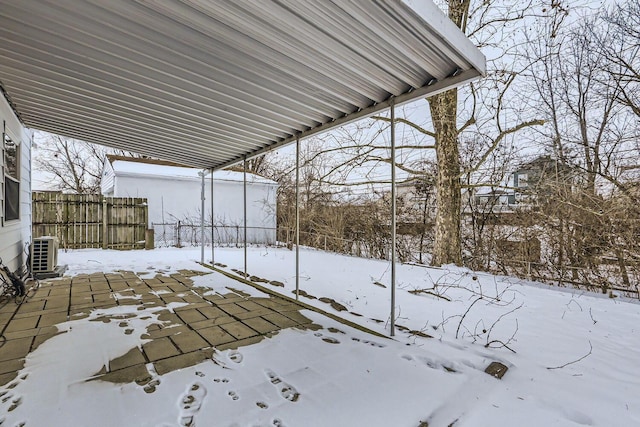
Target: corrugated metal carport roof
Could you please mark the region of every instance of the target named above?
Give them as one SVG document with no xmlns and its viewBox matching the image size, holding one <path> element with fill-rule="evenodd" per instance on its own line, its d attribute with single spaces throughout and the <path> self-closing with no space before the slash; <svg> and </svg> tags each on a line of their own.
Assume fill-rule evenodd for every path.
<svg viewBox="0 0 640 427">
<path fill-rule="evenodd" d="M 218 168 L 264 151 L 387 108 L 392 97 L 397 104 L 429 95 L 477 77 L 484 72 L 484 57 L 429 0 L 169 0 L 0 0 L 0 82 L 25 126 L 104 145 L 129 150 L 193 166 Z"/>
</svg>

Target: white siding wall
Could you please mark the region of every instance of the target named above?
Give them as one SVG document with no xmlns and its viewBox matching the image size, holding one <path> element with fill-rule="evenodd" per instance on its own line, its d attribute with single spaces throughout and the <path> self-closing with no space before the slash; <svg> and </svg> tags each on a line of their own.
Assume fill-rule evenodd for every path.
<svg viewBox="0 0 640 427">
<path fill-rule="evenodd" d="M 14 270 L 26 261 L 23 250 L 25 244 L 31 240 L 31 154 L 32 132 L 24 128 L 11 109 L 4 96 L 0 93 L 0 127 L 5 121 L 7 132 L 12 138 L 20 143 L 20 220 L 5 221 L 3 217 L 0 223 L 0 256 L 5 264 Z M 4 179 L 3 170 L 4 154 L 0 152 L 0 188 L 0 216 L 4 216 Z"/>
<path fill-rule="evenodd" d="M 148 176 L 124 176 L 117 175 L 115 179 L 114 192 L 115 197 L 147 197 L 149 209 L 149 226 L 153 223 L 174 223 L 178 221 L 190 221 L 195 224 L 200 222 L 201 198 L 201 181 L 196 179 L 167 178 Z M 276 191 L 277 185 L 268 183 L 254 183 L 247 181 L 247 211 L 248 241 L 254 243 L 275 243 L 276 211 Z M 243 182 L 214 180 L 214 216 L 216 225 L 243 226 Z M 210 178 L 207 176 L 205 188 L 205 217 L 210 218 Z"/>
<path fill-rule="evenodd" d="M 101 193 L 106 196 L 110 197 L 114 196 L 114 180 L 115 174 L 113 169 L 109 160 L 107 159 L 104 164 L 102 173 L 101 182 Z"/>
</svg>

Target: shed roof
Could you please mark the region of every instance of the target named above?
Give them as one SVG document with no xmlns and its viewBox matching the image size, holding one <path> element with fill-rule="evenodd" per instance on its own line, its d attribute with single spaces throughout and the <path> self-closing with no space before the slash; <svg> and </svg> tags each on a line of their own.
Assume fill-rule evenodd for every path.
<svg viewBox="0 0 640 427">
<path fill-rule="evenodd" d="M 167 179 L 176 179 L 194 181 L 201 181 L 201 170 L 196 168 L 182 165 L 171 162 L 152 159 L 136 158 L 121 156 L 108 155 L 107 158 L 114 172 L 115 176 L 124 176 L 144 178 L 149 177 Z M 214 180 L 219 181 L 228 181 L 242 183 L 244 180 L 243 172 L 227 170 L 218 170 L 214 172 Z M 277 182 L 252 173 L 247 173 L 247 182 L 255 184 L 259 184 L 278 185 Z"/>
<path fill-rule="evenodd" d="M 221 168 L 270 149 L 377 112 L 394 103 L 399 104 L 440 92 L 484 74 L 485 58 L 430 0 L 184 0 L 176 1 L 144 0 L 0 0 L 0 84 L 25 126 L 104 145 L 137 152 L 197 167 Z"/>
</svg>

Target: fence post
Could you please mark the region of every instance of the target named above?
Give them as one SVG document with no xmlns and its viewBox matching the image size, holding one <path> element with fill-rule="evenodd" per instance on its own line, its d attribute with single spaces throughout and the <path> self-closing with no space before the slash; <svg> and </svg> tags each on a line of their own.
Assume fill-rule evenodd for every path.
<svg viewBox="0 0 640 427">
<path fill-rule="evenodd" d="M 181 244 L 181 222 L 182 221 L 178 220 L 177 225 L 177 230 L 176 234 L 177 246 L 178 248 L 182 247 Z"/>
<path fill-rule="evenodd" d="M 153 228 L 149 228 L 145 230 L 145 245 L 144 249 L 149 250 L 150 250 L 154 249 L 155 245 L 154 238 L 154 230 Z"/>
<path fill-rule="evenodd" d="M 108 246 L 108 205 L 107 200 L 105 197 L 103 200 L 103 225 L 103 236 L 102 248 L 107 250 Z"/>
</svg>

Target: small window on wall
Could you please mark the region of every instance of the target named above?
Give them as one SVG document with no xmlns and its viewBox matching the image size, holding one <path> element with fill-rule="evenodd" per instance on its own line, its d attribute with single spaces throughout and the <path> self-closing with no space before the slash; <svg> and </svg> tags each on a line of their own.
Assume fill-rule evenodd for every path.
<svg viewBox="0 0 640 427">
<path fill-rule="evenodd" d="M 3 136 L 4 178 L 4 221 L 19 220 L 20 177 L 19 176 L 19 144 L 11 138 L 8 134 L 3 132 Z"/>
<path fill-rule="evenodd" d="M 521 188 L 528 187 L 528 174 L 526 173 L 515 173 L 514 176 L 514 183 L 515 187 Z"/>
</svg>

